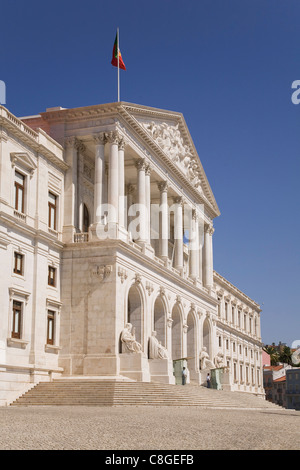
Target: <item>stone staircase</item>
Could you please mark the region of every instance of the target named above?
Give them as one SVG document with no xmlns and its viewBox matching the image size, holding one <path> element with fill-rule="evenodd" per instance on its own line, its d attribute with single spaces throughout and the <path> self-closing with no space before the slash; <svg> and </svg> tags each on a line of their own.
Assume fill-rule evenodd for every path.
<svg viewBox="0 0 300 470">
<path fill-rule="evenodd" d="M 51 382 L 41 382 L 26 393 L 13 402 L 10 406 L 74 406 L 78 405 L 85 406 L 196 406 L 208 408 L 237 409 L 280 409 L 280 407 L 254 395 L 240 392 L 230 392 L 210 389 L 200 386 L 192 385 L 180 386 L 163 384 L 151 382 L 115 381 L 91 379 L 57 379 Z"/>
</svg>

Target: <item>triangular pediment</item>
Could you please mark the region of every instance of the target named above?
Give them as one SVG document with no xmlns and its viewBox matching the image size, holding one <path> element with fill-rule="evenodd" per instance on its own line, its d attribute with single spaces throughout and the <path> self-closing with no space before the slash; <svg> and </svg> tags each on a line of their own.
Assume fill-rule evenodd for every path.
<svg viewBox="0 0 300 470">
<path fill-rule="evenodd" d="M 186 181 L 212 208 L 215 215 L 217 217 L 220 213 L 200 160 L 182 114 L 126 103 L 122 103 L 122 107 L 126 112 L 127 116 L 138 132 L 142 135 L 147 136 L 147 140 L 152 143 L 152 147 L 156 147 L 180 173 Z"/>
<path fill-rule="evenodd" d="M 36 168 L 37 168 L 37 164 L 36 163 L 28 153 L 24 152 L 13 152 L 10 154 L 11 160 L 13 165 L 18 164 L 26 169 L 30 172 L 33 173 Z"/>
</svg>

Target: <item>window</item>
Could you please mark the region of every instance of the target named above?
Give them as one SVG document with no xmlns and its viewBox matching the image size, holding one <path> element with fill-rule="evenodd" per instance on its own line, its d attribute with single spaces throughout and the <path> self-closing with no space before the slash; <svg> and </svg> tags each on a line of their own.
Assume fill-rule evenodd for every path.
<svg viewBox="0 0 300 470">
<path fill-rule="evenodd" d="M 234 381 L 237 381 L 237 376 L 236 363 L 233 363 L 234 369 Z"/>
<path fill-rule="evenodd" d="M 84 203 L 83 208 L 83 232 L 86 233 L 88 232 L 90 224 L 90 221 L 89 212 L 87 207 Z"/>
<path fill-rule="evenodd" d="M 225 303 L 225 319 L 228 320 L 228 303 Z"/>
<path fill-rule="evenodd" d="M 23 265 L 24 255 L 23 255 L 19 253 L 15 252 L 14 255 L 14 267 L 13 271 L 14 273 L 19 275 L 23 275 Z"/>
<path fill-rule="evenodd" d="M 219 337 L 219 347 L 223 346 L 222 345 L 222 340 L 220 335 Z"/>
<path fill-rule="evenodd" d="M 50 192 L 48 194 L 48 225 L 52 230 L 56 230 L 56 220 L 57 214 L 56 216 L 57 208 L 57 196 Z"/>
<path fill-rule="evenodd" d="M 48 285 L 51 286 L 55 287 L 56 285 L 56 268 L 52 267 L 53 266 L 48 266 Z"/>
<path fill-rule="evenodd" d="M 15 338 L 20 339 L 21 337 L 21 329 L 22 309 L 22 302 L 17 301 L 13 301 L 13 310 L 12 329 L 12 338 Z"/>
<path fill-rule="evenodd" d="M 15 210 L 21 213 L 24 213 L 24 209 L 25 189 L 25 176 L 17 171 L 15 171 L 15 207 L 14 205 Z"/>
<path fill-rule="evenodd" d="M 49 310 L 48 309 L 47 316 L 47 344 L 53 345 L 54 343 L 55 319 L 55 311 Z"/>
</svg>

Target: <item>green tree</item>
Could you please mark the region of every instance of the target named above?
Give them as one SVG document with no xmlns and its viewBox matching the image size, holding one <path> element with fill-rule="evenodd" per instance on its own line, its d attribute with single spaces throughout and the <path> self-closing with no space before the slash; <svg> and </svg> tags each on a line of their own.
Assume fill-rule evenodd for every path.
<svg viewBox="0 0 300 470">
<path fill-rule="evenodd" d="M 281 350 L 279 354 L 279 362 L 281 362 L 287 364 L 292 365 L 292 352 L 289 346 L 284 346 Z"/>
</svg>

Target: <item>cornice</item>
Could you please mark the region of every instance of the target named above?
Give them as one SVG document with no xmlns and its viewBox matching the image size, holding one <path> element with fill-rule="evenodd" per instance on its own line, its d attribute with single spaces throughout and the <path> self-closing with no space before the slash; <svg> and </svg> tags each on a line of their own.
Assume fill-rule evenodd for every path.
<svg viewBox="0 0 300 470">
<path fill-rule="evenodd" d="M 65 244 L 47 232 L 43 231 L 39 229 L 36 229 L 10 215 L 5 212 L 0 211 L 0 218 L 1 222 L 5 223 L 11 227 L 16 227 L 22 232 L 28 236 L 33 238 L 38 241 L 41 240 L 46 241 L 53 246 L 61 250 Z"/>
<path fill-rule="evenodd" d="M 241 340 L 246 341 L 244 342 L 255 344 L 259 346 L 262 346 L 263 344 L 260 339 L 247 334 L 248 333 L 237 329 L 233 326 L 223 323 L 221 319 L 217 318 L 215 318 L 216 324 L 216 326 L 224 331 L 229 334 L 240 339 Z"/>
<path fill-rule="evenodd" d="M 192 144 L 193 153 L 197 160 L 201 171 L 201 183 L 204 189 L 204 195 L 201 194 L 189 181 L 176 164 L 174 164 L 166 154 L 154 140 L 151 136 L 141 125 L 134 115 L 128 111 L 132 111 L 134 114 L 138 108 L 123 105 L 118 112 L 122 115 L 124 119 L 141 139 L 147 144 L 150 150 L 156 155 L 158 155 L 165 164 L 167 168 L 172 170 L 173 172 L 181 182 L 183 186 L 189 189 L 196 199 L 201 201 L 206 207 L 213 219 L 221 214 L 220 213 L 208 182 L 200 160 L 193 143 L 190 135 L 187 130 L 185 123 L 183 125 L 183 118 L 181 114 L 166 114 L 166 112 L 162 112 L 158 114 L 151 110 L 152 117 L 168 117 L 168 121 L 174 117 L 179 124 L 181 132 L 186 135 L 186 139 Z M 143 108 L 143 112 L 148 111 L 147 108 Z"/>
<path fill-rule="evenodd" d="M 62 109 L 44 112 L 40 114 L 43 119 L 48 122 L 68 122 L 98 119 L 112 117 L 119 115 L 128 126 L 135 136 L 141 138 L 144 145 L 148 146 L 148 149 L 161 158 L 167 168 L 173 172 L 184 187 L 188 188 L 195 198 L 205 205 L 210 216 L 214 218 L 220 215 L 220 212 L 209 184 L 192 139 L 182 114 L 177 112 L 168 111 L 141 105 L 124 102 L 117 102 L 70 109 Z M 193 186 L 179 168 L 170 159 L 141 125 L 135 116 L 136 114 L 158 119 L 174 120 L 179 124 L 181 133 L 191 146 L 192 152 L 198 163 L 201 175 L 201 183 L 203 190 L 203 195 Z"/>
<path fill-rule="evenodd" d="M 0 106 L 0 125 L 11 132 L 16 137 L 29 146 L 38 153 L 44 156 L 55 165 L 65 172 L 69 166 L 45 145 L 47 141 L 53 146 L 55 146 L 60 152 L 64 152 L 62 146 L 41 129 L 36 132 L 2 106 Z M 44 139 L 45 144 L 43 142 Z"/>
<path fill-rule="evenodd" d="M 214 270 L 213 274 L 214 278 L 214 282 L 221 287 L 230 290 L 230 294 L 237 296 L 242 302 L 246 303 L 253 309 L 257 312 L 259 313 L 262 311 L 259 304 L 252 299 L 241 291 L 235 286 Z"/>
<path fill-rule="evenodd" d="M 152 276 L 155 277 L 156 273 L 162 275 L 166 281 L 168 280 L 178 285 L 183 289 L 192 295 L 198 297 L 198 299 L 209 303 L 216 308 L 218 304 L 217 299 L 195 286 L 187 280 L 181 277 L 163 265 L 160 264 L 150 257 L 145 258 L 145 256 L 143 252 L 138 250 L 121 240 L 112 240 L 110 239 L 106 240 L 89 242 L 84 246 L 88 249 L 92 247 L 110 248 L 117 250 L 119 249 L 128 254 L 130 258 L 133 256 L 140 262 L 141 266 L 145 266 L 145 259 L 147 260 L 147 269 L 144 274 L 147 275 L 149 267 L 152 271 Z M 84 249 L 83 244 L 79 243 L 69 243 L 64 245 L 64 251 L 81 251 Z M 115 261 L 118 261 L 118 253 L 113 256 Z"/>
</svg>

